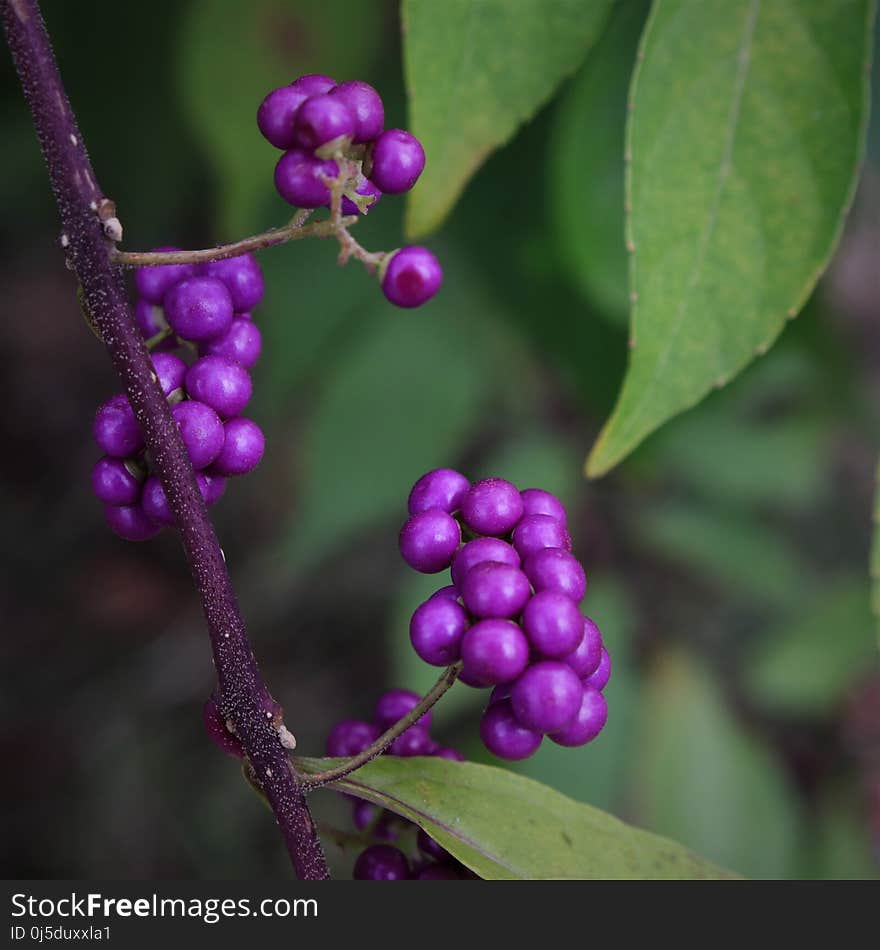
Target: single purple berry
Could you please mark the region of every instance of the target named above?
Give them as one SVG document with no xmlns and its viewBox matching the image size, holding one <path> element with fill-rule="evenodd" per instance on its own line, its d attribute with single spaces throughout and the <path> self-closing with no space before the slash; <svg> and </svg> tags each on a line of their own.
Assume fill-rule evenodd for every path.
<svg viewBox="0 0 880 950">
<path fill-rule="evenodd" d="M 547 548 L 530 555 L 524 562 L 523 569 L 536 592 L 548 589 L 558 590 L 566 594 L 579 605 L 586 592 L 587 583 L 583 567 L 575 557 L 566 551 L 555 548 Z"/>
<path fill-rule="evenodd" d="M 602 658 L 603 644 L 602 638 L 598 627 L 589 617 L 583 617 L 583 636 L 575 650 L 560 659 L 570 666 L 579 678 L 583 680 L 596 672 Z"/>
<path fill-rule="evenodd" d="M 207 507 L 211 507 L 218 502 L 225 492 L 227 480 L 224 476 L 199 472 L 195 474 Z"/>
<path fill-rule="evenodd" d="M 353 802 L 352 809 L 352 821 L 355 827 L 358 831 L 362 831 L 369 827 L 378 817 L 382 809 L 372 803 L 362 799 L 357 799 Z"/>
<path fill-rule="evenodd" d="M 199 400 L 209 406 L 223 419 L 236 416 L 244 409 L 252 395 L 252 383 L 249 374 L 240 363 L 221 356 L 209 355 L 200 358 L 186 370 L 186 390 L 191 399 Z"/>
<path fill-rule="evenodd" d="M 151 357 L 154 369 L 163 393 L 167 396 L 183 386 L 187 370 L 186 363 L 179 357 L 171 353 L 152 353 Z"/>
<path fill-rule="evenodd" d="M 549 589 L 538 592 L 532 596 L 523 611 L 522 627 L 532 647 L 541 656 L 554 659 L 563 659 L 576 650 L 584 635 L 584 618 L 574 601 L 561 591 Z"/>
<path fill-rule="evenodd" d="M 238 736 L 230 731 L 224 718 L 214 698 L 210 697 L 203 706 L 202 715 L 204 726 L 211 740 L 226 754 L 239 758 L 243 758 L 245 753 L 242 743 Z"/>
<path fill-rule="evenodd" d="M 406 715 L 420 702 L 421 698 L 418 694 L 408 690 L 394 689 L 385 692 L 378 700 L 374 715 L 374 721 L 381 731 L 385 731 Z M 428 731 L 432 721 L 432 715 L 429 710 L 417 721 L 417 725 Z"/>
<path fill-rule="evenodd" d="M 104 512 L 106 520 L 109 526 L 118 536 L 131 541 L 143 541 L 152 538 L 161 531 L 161 526 L 156 523 L 145 514 L 140 504 L 135 504 L 128 506 L 119 506 L 105 505 Z"/>
<path fill-rule="evenodd" d="M 371 845 L 362 852 L 355 863 L 352 876 L 356 880 L 406 880 L 410 878 L 409 864 L 405 855 L 398 849 L 390 845 Z"/>
<path fill-rule="evenodd" d="M 332 757 L 348 757 L 357 755 L 373 743 L 381 735 L 381 730 L 372 723 L 356 720 L 344 720 L 333 727 L 327 739 L 325 749 L 326 755 Z"/>
<path fill-rule="evenodd" d="M 462 499 L 470 486 L 468 479 L 458 472 L 446 467 L 428 472 L 417 480 L 408 496 L 408 510 L 411 515 L 432 508 L 439 508 L 451 514 L 459 508 Z"/>
<path fill-rule="evenodd" d="M 437 747 L 436 743 L 432 740 L 426 728 L 418 725 L 413 725 L 393 741 L 388 750 L 389 755 L 401 757 L 428 756 L 432 754 Z"/>
<path fill-rule="evenodd" d="M 611 673 L 611 663 L 610 656 L 606 648 L 603 646 L 600 653 L 600 661 L 595 671 L 589 676 L 583 679 L 583 683 L 584 687 L 588 687 L 600 691 L 604 689 L 610 679 Z"/>
<path fill-rule="evenodd" d="M 135 284 L 138 294 L 152 304 L 162 305 L 165 294 L 173 285 L 190 277 L 196 272 L 193 264 L 166 265 L 142 267 L 135 270 Z M 169 252 L 181 250 L 179 248 L 166 246 L 153 249 L 157 252 Z"/>
<path fill-rule="evenodd" d="M 433 757 L 441 758 L 453 761 L 466 761 L 466 757 L 453 748 L 447 747 L 441 747 L 433 752 Z"/>
<path fill-rule="evenodd" d="M 202 266 L 202 273 L 206 276 L 221 280 L 229 292 L 235 312 L 249 312 L 262 300 L 265 288 L 264 278 L 260 267 L 253 253 L 208 263 Z"/>
<path fill-rule="evenodd" d="M 527 667 L 529 660 L 529 643 L 518 625 L 508 620 L 489 619 L 478 622 L 465 633 L 461 645 L 463 669 L 468 678 L 481 682 L 485 686 L 507 683 L 519 677 Z"/>
<path fill-rule="evenodd" d="M 564 507 L 557 497 L 548 492 L 541 489 L 529 488 L 521 492 L 525 515 L 546 515 L 554 518 L 565 527 L 567 523 L 567 515 Z"/>
<path fill-rule="evenodd" d="M 411 190 L 425 167 L 425 152 L 419 140 L 408 132 L 397 129 L 383 131 L 376 139 L 370 153 L 371 168 L 369 176 L 385 194 L 398 194 Z"/>
<path fill-rule="evenodd" d="M 501 478 L 489 478 L 476 482 L 462 500 L 461 513 L 464 521 L 471 530 L 478 534 L 497 536 L 503 536 L 512 531 L 522 516 L 523 512 L 523 503 L 519 492 L 513 484 Z"/>
<path fill-rule="evenodd" d="M 322 160 L 301 149 L 295 148 L 284 153 L 277 162 L 274 174 L 275 187 L 281 197 L 292 206 L 300 208 L 315 208 L 322 207 L 330 201 L 330 190 L 321 178 L 335 178 L 339 173 L 337 163 L 331 160 Z"/>
<path fill-rule="evenodd" d="M 476 565 L 466 574 L 461 584 L 462 601 L 469 612 L 474 616 L 480 618 L 510 618 L 520 615 L 531 594 L 528 577 L 519 569 L 499 562 L 487 561 Z"/>
<path fill-rule="evenodd" d="M 557 548 L 570 551 L 571 543 L 570 536 L 565 528 L 558 520 L 546 515 L 524 515 L 519 522 L 513 532 L 512 541 L 517 551 L 523 559 L 536 552 L 548 548 Z"/>
<path fill-rule="evenodd" d="M 450 861 L 444 861 L 442 862 L 429 864 L 419 870 L 415 877 L 416 880 L 460 880 L 462 879 L 458 869 L 455 864 Z"/>
<path fill-rule="evenodd" d="M 256 363 L 260 356 L 262 344 L 261 334 L 257 326 L 248 318 L 242 315 L 233 319 L 229 328 L 224 335 L 201 345 L 198 351 L 203 355 L 214 355 L 226 357 L 240 363 L 246 369 L 251 369 Z"/>
<path fill-rule="evenodd" d="M 194 342 L 204 342 L 221 336 L 228 330 L 233 318 L 233 306 L 229 291 L 221 280 L 212 277 L 196 276 L 177 283 L 168 290 L 164 302 L 166 319 L 179 337 Z"/>
<path fill-rule="evenodd" d="M 460 655 L 461 640 L 468 626 L 468 617 L 463 607 L 455 600 L 435 596 L 416 608 L 412 616 L 409 629 L 411 643 L 416 653 L 423 661 L 436 666 L 446 666 L 457 661 Z"/>
<path fill-rule="evenodd" d="M 459 588 L 468 572 L 478 564 L 491 561 L 507 564 L 518 569 L 521 565 L 521 560 L 517 552 L 510 544 L 497 538 L 487 537 L 481 537 L 464 544 L 454 557 L 451 568 L 451 575 L 454 585 Z"/>
<path fill-rule="evenodd" d="M 117 458 L 128 458 L 138 453 L 144 447 L 144 436 L 126 396 L 118 393 L 105 402 L 97 411 L 93 426 L 93 436 L 99 448 L 107 455 Z"/>
<path fill-rule="evenodd" d="M 437 573 L 449 567 L 461 540 L 460 527 L 457 521 L 449 514 L 438 508 L 432 508 L 410 517 L 401 530 L 399 538 L 399 547 L 402 557 L 410 567 L 422 573 Z"/>
<path fill-rule="evenodd" d="M 399 307 L 412 308 L 420 306 L 432 298 L 439 291 L 443 277 L 442 270 L 435 256 L 427 248 L 420 246 L 408 246 L 393 252 L 384 265 L 385 269 L 381 284 L 383 293 L 389 301 Z"/>
<path fill-rule="evenodd" d="M 271 91 L 263 100 L 257 112 L 257 124 L 264 137 L 275 147 L 284 150 L 292 147 L 294 140 L 294 123 L 298 109 L 309 97 L 326 93 L 335 87 L 335 81 L 329 77 L 318 74 L 308 74 L 287 85 Z"/>
<path fill-rule="evenodd" d="M 262 459 L 265 448 L 265 438 L 258 424 L 245 417 L 234 417 L 223 424 L 224 438 L 220 452 L 213 461 L 211 474 L 230 476 L 246 474 L 256 467 Z"/>
<path fill-rule="evenodd" d="M 172 407 L 172 415 L 179 428 L 194 469 L 199 470 L 208 466 L 216 460 L 225 446 L 223 424 L 214 410 L 205 404 L 196 400 L 187 400 Z"/>
<path fill-rule="evenodd" d="M 91 481 L 93 492 L 98 499 L 106 504 L 119 506 L 136 504 L 140 497 L 141 489 L 141 482 L 122 459 L 103 456 L 93 467 L 91 475 Z"/>
<path fill-rule="evenodd" d="M 536 752 L 543 739 L 541 732 L 529 729 L 523 726 L 514 715 L 510 701 L 503 700 L 490 706 L 483 714 L 480 724 L 480 733 L 483 743 L 491 753 L 500 758 L 511 761 L 521 760 L 529 757 Z"/>
<path fill-rule="evenodd" d="M 355 118 L 355 126 L 353 140 L 355 144 L 367 143 L 378 137 L 383 130 L 384 122 L 384 107 L 379 93 L 368 83 L 361 81 L 346 81 L 337 86 L 328 94 L 343 101 Z"/>
<path fill-rule="evenodd" d="M 606 702 L 600 691 L 590 688 L 585 688 L 579 711 L 571 723 L 560 731 L 551 733 L 548 736 L 553 742 L 561 746 L 572 747 L 582 746 L 596 738 L 606 723 L 608 712 Z"/>
<path fill-rule="evenodd" d="M 422 829 L 420 828 L 417 835 L 417 847 L 425 856 L 440 861 L 445 861 L 451 857 L 448 851 L 439 844 Z"/>
<path fill-rule="evenodd" d="M 511 692 L 511 706 L 518 721 L 525 727 L 542 733 L 557 732 L 569 725 L 577 714 L 582 702 L 583 688 L 576 674 L 564 663 L 549 660 L 532 663 L 513 685 Z"/>
<path fill-rule="evenodd" d="M 458 590 L 455 585 L 447 585 L 434 592 L 428 600 L 431 601 L 439 599 L 445 599 L 457 602 L 460 595 Z"/>
<path fill-rule="evenodd" d="M 298 109 L 294 123 L 294 141 L 296 145 L 310 152 L 340 137 L 353 138 L 357 125 L 356 115 L 344 100 L 328 93 L 313 96 L 306 100 Z"/>
<path fill-rule="evenodd" d="M 382 195 L 381 191 L 368 179 L 363 179 L 357 186 L 355 190 L 356 195 L 371 198 L 373 200 L 365 204 L 363 212 L 354 201 L 347 196 L 343 195 L 341 203 L 341 211 L 343 215 L 355 215 L 366 214 L 373 209 Z"/>
</svg>

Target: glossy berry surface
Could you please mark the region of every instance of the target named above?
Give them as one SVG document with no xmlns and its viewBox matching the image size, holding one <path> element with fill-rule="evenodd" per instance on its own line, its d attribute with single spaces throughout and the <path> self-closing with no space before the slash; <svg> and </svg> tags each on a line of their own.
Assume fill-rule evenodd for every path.
<svg viewBox="0 0 880 950">
<path fill-rule="evenodd" d="M 261 269 L 254 255 L 248 254 L 204 264 L 202 270 L 203 275 L 221 280 L 229 292 L 234 312 L 249 312 L 260 303 L 264 295 L 265 285 Z"/>
<path fill-rule="evenodd" d="M 153 366 L 163 393 L 167 396 L 183 386 L 187 370 L 187 366 L 181 358 L 171 353 L 153 353 L 152 358 Z"/>
<path fill-rule="evenodd" d="M 582 566 L 572 554 L 560 549 L 547 548 L 534 553 L 525 560 L 523 569 L 536 592 L 543 590 L 557 590 L 569 596 L 578 605 L 585 596 L 587 584 L 585 574 Z"/>
<path fill-rule="evenodd" d="M 224 426 L 215 411 L 205 404 L 195 400 L 187 400 L 172 407 L 172 414 L 178 426 L 194 469 L 198 470 L 206 467 L 216 460 L 224 446 Z"/>
<path fill-rule="evenodd" d="M 567 523 L 567 515 L 564 507 L 557 497 L 542 489 L 531 488 L 521 491 L 524 515 L 546 515 L 554 518 L 565 527 Z"/>
<path fill-rule="evenodd" d="M 406 715 L 417 705 L 421 698 L 417 693 L 402 689 L 393 689 L 386 692 L 378 699 L 374 714 L 374 720 L 381 731 L 385 731 Z M 418 725 L 426 730 L 430 728 L 432 720 L 432 715 L 429 710 L 417 721 Z"/>
<path fill-rule="evenodd" d="M 294 207 L 311 209 L 322 207 L 330 201 L 330 190 L 321 177 L 333 178 L 338 175 L 338 167 L 335 161 L 320 159 L 300 148 L 294 148 L 284 153 L 279 159 L 275 167 L 274 178 L 275 187 L 281 197 Z"/>
<path fill-rule="evenodd" d="M 570 551 L 571 541 L 566 528 L 557 520 L 550 515 L 525 515 L 521 518 L 513 532 L 512 543 L 523 559 L 536 552 L 548 548 L 557 548 Z"/>
<path fill-rule="evenodd" d="M 582 680 L 596 672 L 602 658 L 603 644 L 599 628 L 590 618 L 584 617 L 583 636 L 574 651 L 561 658 Z"/>
<path fill-rule="evenodd" d="M 165 265 L 138 268 L 135 272 L 135 284 L 138 294 L 151 304 L 162 305 L 165 294 L 175 284 L 195 274 L 195 267 L 190 264 L 184 264 L 176 265 L 169 264 Z M 181 250 L 176 247 L 164 246 L 152 249 L 157 252 L 171 252 Z"/>
<path fill-rule="evenodd" d="M 382 730 L 374 724 L 359 720 L 344 720 L 336 725 L 331 731 L 327 739 L 325 750 L 327 755 L 333 757 L 350 757 L 358 754 L 374 742 L 379 736 Z"/>
<path fill-rule="evenodd" d="M 436 666 L 446 666 L 457 661 L 461 651 L 461 641 L 469 624 L 468 616 L 463 607 L 453 599 L 435 596 L 419 606 L 412 616 L 409 629 L 411 643 L 416 653 L 423 661 Z"/>
<path fill-rule="evenodd" d="M 537 653 L 544 657 L 561 659 L 574 652 L 584 638 L 584 618 L 574 601 L 564 593 L 556 590 L 545 590 L 534 594 L 526 605 L 522 617 L 522 626 L 531 645 Z"/>
<path fill-rule="evenodd" d="M 222 425 L 224 436 L 221 449 L 213 461 L 212 473 L 227 476 L 242 475 L 254 469 L 262 459 L 265 449 L 265 441 L 262 431 L 258 425 L 250 419 L 241 416 L 231 419 Z"/>
<path fill-rule="evenodd" d="M 161 529 L 160 525 L 150 519 L 144 512 L 139 503 L 128 506 L 119 506 L 105 505 L 104 512 L 107 523 L 114 532 L 123 539 L 131 541 L 141 541 L 148 540 L 158 534 Z"/>
<path fill-rule="evenodd" d="M 502 700 L 490 706 L 483 714 L 480 725 L 480 735 L 487 749 L 499 758 L 511 761 L 521 760 L 532 756 L 541 744 L 543 737 L 540 731 L 532 730 L 522 725 L 514 714 L 509 700 Z"/>
<path fill-rule="evenodd" d="M 521 567 L 521 560 L 517 552 L 510 544 L 497 538 L 487 537 L 481 537 L 468 542 L 461 547 L 454 557 L 451 568 L 451 577 L 455 585 L 460 587 L 467 573 L 478 564 L 490 561 L 503 563 L 517 568 Z"/>
<path fill-rule="evenodd" d="M 94 466 L 91 475 L 91 481 L 93 492 L 98 499 L 106 504 L 118 506 L 135 504 L 139 499 L 141 491 L 141 483 L 121 459 L 104 456 Z"/>
<path fill-rule="evenodd" d="M 344 99 L 327 93 L 310 97 L 298 109 L 294 124 L 294 143 L 309 152 L 340 137 L 353 138 L 357 127 L 357 117 Z"/>
<path fill-rule="evenodd" d="M 222 356 L 208 355 L 202 357 L 186 370 L 186 389 L 190 397 L 209 406 L 223 419 L 238 415 L 246 406 L 252 395 L 252 382 L 248 373 L 240 363 Z"/>
<path fill-rule="evenodd" d="M 382 291 L 388 301 L 400 307 L 411 308 L 420 306 L 436 295 L 442 284 L 443 277 L 442 270 L 436 258 L 427 248 L 420 246 L 408 246 L 394 252 L 386 266 L 382 282 Z"/>
<path fill-rule="evenodd" d="M 139 452 L 144 447 L 144 438 L 133 411 L 125 395 L 119 394 L 112 397 L 99 408 L 93 424 L 93 436 L 98 446 L 105 454 L 115 458 L 128 458 Z"/>
<path fill-rule="evenodd" d="M 311 96 L 327 93 L 336 85 L 332 78 L 321 74 L 306 74 L 290 84 L 271 91 L 262 101 L 257 111 L 257 123 L 261 133 L 272 145 L 279 149 L 289 149 L 294 143 L 294 124 L 299 107 Z"/>
<path fill-rule="evenodd" d="M 367 143 L 379 136 L 384 126 L 384 108 L 381 97 L 374 87 L 365 82 L 356 80 L 341 83 L 330 91 L 330 96 L 343 102 L 356 120 L 352 139 L 355 144 Z"/>
<path fill-rule="evenodd" d="M 249 319 L 242 316 L 233 319 L 227 332 L 222 336 L 201 345 L 200 354 L 222 356 L 233 360 L 239 363 L 246 369 L 251 369 L 259 359 L 262 347 L 262 338 L 258 327 Z"/>
<path fill-rule="evenodd" d="M 532 664 L 513 685 L 511 692 L 511 706 L 518 721 L 527 728 L 543 733 L 556 732 L 563 729 L 571 723 L 580 708 L 583 696 L 583 688 L 576 674 L 564 663 L 548 660 Z"/>
<path fill-rule="evenodd" d="M 458 509 L 465 494 L 470 487 L 470 483 L 464 475 L 452 469 L 443 468 L 430 471 L 417 480 L 408 497 L 408 510 L 411 515 L 432 508 L 439 508 L 451 514 Z"/>
<path fill-rule="evenodd" d="M 417 138 L 404 130 L 393 129 L 382 132 L 375 141 L 372 148 L 370 178 L 386 194 L 400 194 L 412 189 L 425 167 L 425 151 Z"/>
<path fill-rule="evenodd" d="M 507 564 L 491 561 L 486 561 L 476 565 L 468 571 L 461 582 L 460 588 L 463 602 L 468 611 L 476 618 L 511 618 L 520 614 L 529 598 L 531 592 L 528 578 L 520 569 Z"/>
<path fill-rule="evenodd" d="M 468 527 L 477 534 L 501 536 L 510 533 L 523 515 L 523 503 L 519 492 L 513 484 L 501 478 L 490 478 L 479 481 L 472 486 L 462 501 L 461 514 Z"/>
<path fill-rule="evenodd" d="M 594 672 L 583 680 L 584 686 L 597 690 L 603 690 L 611 678 L 611 662 L 609 653 L 603 646 L 600 651 L 600 657 L 598 665 Z"/>
<path fill-rule="evenodd" d="M 436 573 L 449 567 L 460 542 L 461 537 L 459 524 L 451 515 L 437 508 L 432 508 L 414 515 L 407 521 L 401 530 L 399 540 L 399 547 L 402 557 L 410 567 L 422 573 Z"/>
<path fill-rule="evenodd" d="M 598 690 L 586 687 L 583 691 L 583 697 L 578 713 L 569 725 L 557 732 L 550 733 L 548 737 L 555 743 L 562 746 L 573 747 L 581 746 L 593 740 L 602 730 L 607 720 L 608 709 L 605 699 Z"/>
<path fill-rule="evenodd" d="M 192 342 L 203 342 L 219 337 L 227 331 L 233 319 L 233 306 L 231 297 L 225 284 L 221 280 L 211 277 L 195 276 L 174 284 L 167 292 L 164 303 L 166 319 L 177 335 Z"/>
<path fill-rule="evenodd" d="M 469 679 L 475 680 L 485 686 L 508 682 L 520 676 L 529 662 L 529 643 L 518 625 L 508 620 L 489 619 L 478 622 L 467 631 L 462 640 L 461 651 L 464 672 Z"/>
<path fill-rule="evenodd" d="M 408 880 L 411 874 L 406 856 L 400 850 L 390 845 L 381 844 L 368 846 L 359 856 L 354 867 L 353 874 L 354 880 Z"/>
</svg>

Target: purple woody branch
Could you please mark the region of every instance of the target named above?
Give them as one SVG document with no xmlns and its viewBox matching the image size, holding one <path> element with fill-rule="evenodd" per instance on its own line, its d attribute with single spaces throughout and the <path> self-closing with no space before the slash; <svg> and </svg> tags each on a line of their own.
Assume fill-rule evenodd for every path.
<svg viewBox="0 0 880 950">
<path fill-rule="evenodd" d="M 119 268 L 111 263 L 112 239 L 121 233 L 113 204 L 101 192 L 65 92 L 36 0 L 0 0 L 3 24 L 48 169 L 62 221 L 62 245 L 81 286 L 85 306 L 105 344 L 143 431 L 148 449 L 171 506 L 206 617 L 220 689 L 220 703 L 223 714 L 233 722 L 247 754 L 252 769 L 273 810 L 298 877 L 304 879 L 326 879 L 329 874 L 300 779 L 293 770 L 263 701 L 268 693 L 254 659 L 220 546 L 197 486 L 191 463 L 131 314 Z"/>
</svg>

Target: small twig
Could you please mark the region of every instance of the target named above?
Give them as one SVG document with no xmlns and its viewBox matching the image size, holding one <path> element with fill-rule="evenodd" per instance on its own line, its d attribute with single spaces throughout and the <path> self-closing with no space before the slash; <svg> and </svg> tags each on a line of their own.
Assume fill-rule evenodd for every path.
<svg viewBox="0 0 880 950">
<path fill-rule="evenodd" d="M 323 772 L 300 776 L 301 785 L 309 790 L 327 785 L 344 777 L 378 756 L 399 736 L 418 721 L 454 683 L 461 669 L 461 660 L 445 669 L 432 688 L 407 715 L 401 718 L 376 740 L 359 754 L 348 759 L 340 765 Z"/>
</svg>

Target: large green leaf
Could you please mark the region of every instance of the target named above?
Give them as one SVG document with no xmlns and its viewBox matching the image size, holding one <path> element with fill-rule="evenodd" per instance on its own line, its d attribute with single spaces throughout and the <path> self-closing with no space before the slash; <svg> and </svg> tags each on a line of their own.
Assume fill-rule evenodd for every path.
<svg viewBox="0 0 880 950">
<path fill-rule="evenodd" d="M 410 99 L 410 129 L 423 143 L 428 158 L 424 175 L 408 200 L 407 234 L 415 237 L 427 233 L 440 224 L 474 172 L 494 149 L 501 145 L 550 98 L 559 83 L 576 69 L 603 27 L 613 0 L 516 0 L 444 0 L 402 0 L 405 71 Z M 523 181 L 520 192 L 509 197 L 527 207 L 530 183 Z"/>
<path fill-rule="evenodd" d="M 625 323 L 628 317 L 627 257 L 624 240 L 624 171 L 623 158 L 628 87 L 640 35 L 650 4 L 649 0 L 618 0 L 608 27 L 556 108 L 548 158 L 549 197 L 558 254 L 573 285 L 604 314 L 618 323 Z"/>
<path fill-rule="evenodd" d="M 867 72 L 874 7 L 872 0 L 704 0 L 657 0 L 647 23 L 632 88 L 627 148 L 628 243 L 631 251 L 630 287 L 632 303 L 630 364 L 618 403 L 588 458 L 587 474 L 598 476 L 614 466 L 654 429 L 726 382 L 773 342 L 787 319 L 796 315 L 827 263 L 852 196 L 865 134 L 868 95 Z"/>
<path fill-rule="evenodd" d="M 483 879 L 668 879 L 729 878 L 735 876 L 701 859 L 678 844 L 627 825 L 607 813 L 571 799 L 531 779 L 491 766 L 426 757 L 403 759 L 383 755 L 332 787 L 360 796 L 410 819 Z M 297 760 L 304 769 L 316 771 L 327 767 L 336 760 Z"/>
<path fill-rule="evenodd" d="M 874 526 L 871 559 L 872 596 L 871 600 L 873 612 L 877 621 L 878 634 L 880 634 L 880 466 L 878 466 L 877 475 L 877 485 L 874 504 L 873 521 Z"/>
</svg>

